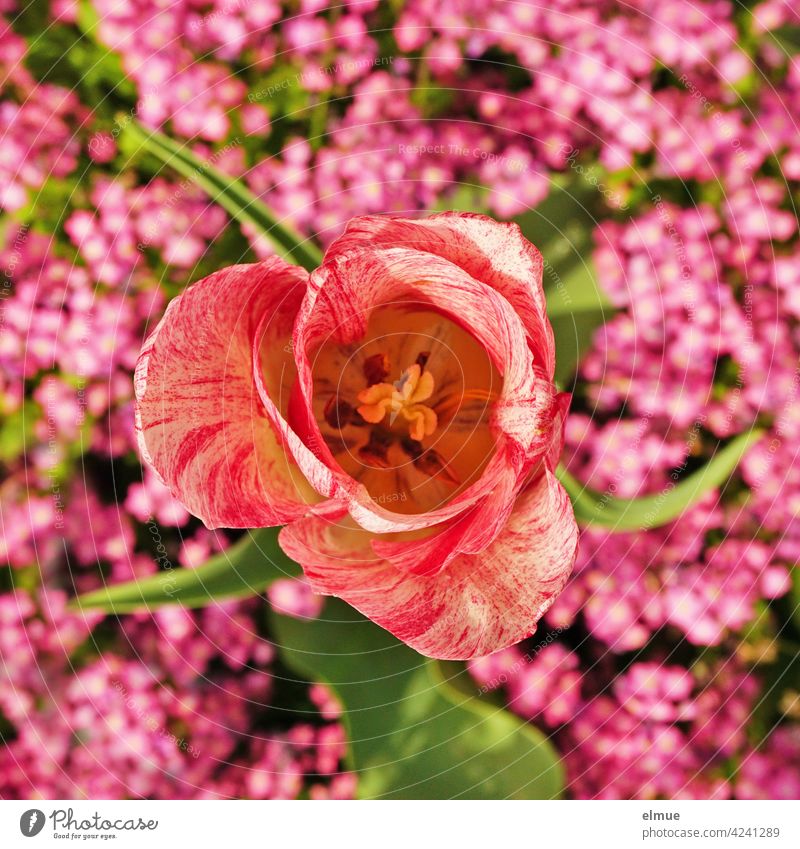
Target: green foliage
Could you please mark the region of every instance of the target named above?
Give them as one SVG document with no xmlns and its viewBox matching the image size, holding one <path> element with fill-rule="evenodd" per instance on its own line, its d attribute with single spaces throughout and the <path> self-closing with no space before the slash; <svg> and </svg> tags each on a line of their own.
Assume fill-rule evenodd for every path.
<svg viewBox="0 0 800 849">
<path fill-rule="evenodd" d="M 307 89 L 302 84 L 302 70 L 287 63 L 283 62 L 277 64 L 273 69 L 252 85 L 248 100 L 252 103 L 257 103 L 266 108 L 273 119 L 278 116 L 286 116 L 290 118 L 296 118 L 307 109 L 310 104 L 310 95 Z"/>
<path fill-rule="evenodd" d="M 540 731 L 501 708 L 464 693 L 458 685 L 466 682 L 469 674 L 422 657 L 337 599 L 330 599 L 320 618 L 309 622 L 273 614 L 273 627 L 283 660 L 300 675 L 325 681 L 340 699 L 349 736 L 351 768 L 359 772 L 359 791 L 361 798 L 462 799 L 542 799 L 559 797 L 563 783 L 563 771 L 555 751 Z"/>
<path fill-rule="evenodd" d="M 18 409 L 1 417 L 0 422 L 0 461 L 9 462 L 21 456 L 26 448 L 35 443 L 34 434 L 34 427 L 40 416 L 39 405 L 27 398 Z"/>
<path fill-rule="evenodd" d="M 556 351 L 555 379 L 559 386 L 569 389 L 574 387 L 578 365 L 591 346 L 595 332 L 617 312 L 597 284 L 591 257 L 587 255 L 581 263 L 573 265 L 566 277 L 555 276 L 555 282 L 546 291 L 548 314 L 553 328 Z"/>
<path fill-rule="evenodd" d="M 433 208 L 432 212 L 455 211 L 472 212 L 486 208 L 487 189 L 482 185 L 462 182 L 454 186 L 452 191 L 441 198 Z"/>
<path fill-rule="evenodd" d="M 74 174 L 66 179 L 48 178 L 38 190 L 29 192 L 28 203 L 13 214 L 16 220 L 26 222 L 38 231 L 45 233 L 60 233 L 73 208 L 81 206 L 86 202 L 86 189 L 79 181 L 79 177 Z M 53 244 L 53 253 L 65 255 L 73 259 L 72 246 L 66 242 Z"/>
<path fill-rule="evenodd" d="M 192 153 L 186 145 L 177 143 L 159 132 L 146 129 L 134 121 L 129 121 L 126 132 L 135 138 L 142 149 L 193 182 L 209 195 L 210 199 L 222 206 L 238 223 L 249 225 L 271 242 L 276 252 L 286 260 L 312 270 L 320 264 L 322 256 L 318 248 L 309 240 L 305 239 L 288 224 L 277 217 L 241 182 L 221 172 L 211 163 L 203 160 Z"/>
<path fill-rule="evenodd" d="M 789 597 L 789 602 L 791 606 L 791 614 L 793 618 L 797 632 L 800 634 L 800 565 L 795 564 L 792 569 L 791 573 L 792 579 L 792 588 Z"/>
<path fill-rule="evenodd" d="M 736 437 L 723 448 L 715 453 L 705 465 L 678 482 L 672 480 L 660 493 L 633 499 L 620 499 L 593 490 L 583 485 L 561 466 L 557 471 L 557 475 L 571 498 L 576 518 L 580 524 L 602 526 L 617 532 L 641 530 L 658 527 L 676 519 L 696 503 L 709 491 L 724 484 L 748 449 L 763 436 L 763 430 L 754 429 Z"/>
<path fill-rule="evenodd" d="M 592 233 L 596 224 L 598 193 L 594 186 L 576 180 L 562 185 L 554 185 L 547 199 L 535 209 L 524 214 L 517 219 L 523 233 L 541 252 L 545 262 L 544 281 L 549 317 L 553 328 L 556 346 L 556 382 L 567 388 L 573 383 L 578 364 L 591 345 L 594 332 L 615 314 L 615 310 L 596 280 L 592 259 Z"/>
<path fill-rule="evenodd" d="M 249 597 L 262 592 L 274 579 L 296 574 L 300 568 L 284 554 L 277 543 L 278 527 L 250 531 L 234 545 L 196 569 L 176 568 L 163 556 L 161 561 L 164 569 L 155 575 L 88 593 L 75 600 L 73 606 L 84 609 L 98 609 L 117 614 L 156 609 L 165 605 L 178 603 L 189 608 L 203 607 L 211 602 Z"/>
<path fill-rule="evenodd" d="M 791 57 L 800 52 L 800 26 L 784 25 L 771 32 L 770 35 L 785 52 Z"/>
<path fill-rule="evenodd" d="M 319 619 L 308 621 L 272 614 L 272 627 L 284 662 L 299 675 L 328 683 L 343 703 L 350 742 L 351 767 L 360 773 L 360 794 L 367 798 L 551 798 L 559 796 L 564 782 L 561 765 L 550 743 L 537 729 L 498 707 L 465 693 L 466 671 L 425 659 L 339 600 L 330 599 Z M 252 531 L 235 545 L 197 569 L 167 569 L 145 579 L 107 588 L 81 596 L 72 606 L 118 614 L 153 609 L 173 603 L 199 608 L 212 601 L 246 597 L 259 592 L 278 577 L 297 574 L 300 568 L 284 555 L 277 543 L 278 528 Z"/>
<path fill-rule="evenodd" d="M 556 272 L 563 277 L 567 277 L 574 266 L 583 265 L 592 248 L 592 233 L 598 222 L 599 195 L 595 188 L 580 180 L 575 179 L 554 184 L 547 198 L 534 209 L 524 213 L 516 219 L 525 236 L 532 242 L 549 261 Z M 544 280 L 546 289 L 553 284 L 547 273 Z"/>
<path fill-rule="evenodd" d="M 35 16 L 35 9 L 28 5 L 22 16 L 14 20 L 15 29 L 28 37 L 28 50 L 25 56 L 25 66 L 39 83 L 53 83 L 74 91 L 83 103 L 91 104 L 96 117 L 110 119 L 117 110 L 136 103 L 136 88 L 125 74 L 119 57 L 73 26 L 52 23 L 44 34 L 41 30 L 41 20 L 29 24 L 26 15 Z"/>
</svg>

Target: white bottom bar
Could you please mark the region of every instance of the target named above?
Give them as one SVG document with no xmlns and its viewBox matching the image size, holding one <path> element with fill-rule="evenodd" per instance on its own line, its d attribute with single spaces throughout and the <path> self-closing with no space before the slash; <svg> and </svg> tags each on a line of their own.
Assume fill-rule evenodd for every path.
<svg viewBox="0 0 800 849">
<path fill-rule="evenodd" d="M 0 847 L 32 847 L 39 845 L 95 845 L 165 847 L 204 846 L 245 847 L 347 847 L 351 849 L 426 849 L 433 847 L 554 847 L 569 849 L 576 847 L 625 849 L 629 847 L 761 847 L 777 849 L 800 847 L 800 802 L 755 801 L 751 802 L 698 801 L 665 802 L 565 801 L 547 802 L 397 801 L 354 802 L 256 801 L 29 801 L 1 801 L 0 806 Z"/>
</svg>

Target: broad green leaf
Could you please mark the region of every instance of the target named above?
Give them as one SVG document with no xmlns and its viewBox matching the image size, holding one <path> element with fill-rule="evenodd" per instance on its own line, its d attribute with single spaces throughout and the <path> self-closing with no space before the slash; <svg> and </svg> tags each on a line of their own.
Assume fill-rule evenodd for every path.
<svg viewBox="0 0 800 849">
<path fill-rule="evenodd" d="M 746 433 L 741 434 L 720 450 L 701 468 L 676 483 L 672 481 L 662 492 L 633 499 L 619 499 L 586 487 L 578 481 L 564 467 L 557 468 L 557 475 L 571 499 L 576 518 L 580 524 L 603 526 L 617 532 L 640 530 L 658 527 L 678 518 L 688 509 L 695 504 L 709 491 L 725 483 L 745 453 L 763 434 L 763 430 L 754 429 Z"/>
<path fill-rule="evenodd" d="M 359 775 L 359 793 L 362 798 L 461 799 L 539 799 L 559 797 L 563 787 L 563 771 L 557 755 L 544 735 L 506 710 L 463 692 L 467 689 L 477 692 L 466 671 L 453 664 L 444 665 L 424 658 L 336 598 L 328 600 L 321 617 L 310 622 L 272 614 L 273 630 L 284 661 L 300 676 L 326 682 L 341 700 L 350 744 L 350 765 Z"/>
<path fill-rule="evenodd" d="M 248 597 L 260 593 L 276 578 L 298 574 L 300 568 L 282 552 L 277 541 L 279 527 L 250 531 L 226 551 L 216 555 L 197 569 L 177 568 L 166 569 L 145 578 L 107 587 L 81 596 L 73 602 L 73 607 L 85 609 L 98 609 L 117 614 L 154 609 L 165 605 L 178 603 L 189 608 L 205 606 L 213 600 L 225 600 Z"/>
<path fill-rule="evenodd" d="M 276 215 L 240 181 L 221 172 L 210 163 L 193 154 L 185 144 L 179 144 L 161 133 L 145 128 L 135 121 L 130 121 L 127 125 L 126 132 L 136 139 L 140 147 L 200 187 L 212 200 L 220 205 L 240 224 L 248 224 L 270 241 L 277 253 L 288 261 L 313 271 L 321 262 L 322 254 L 310 240 L 303 237 L 284 221 L 280 221 Z"/>
<path fill-rule="evenodd" d="M 616 311 L 596 281 L 592 257 L 592 234 L 597 224 L 596 212 L 599 195 L 595 188 L 580 181 L 572 181 L 563 185 L 555 184 L 546 200 L 535 209 L 517 218 L 524 235 L 541 251 L 544 261 L 544 282 L 549 317 L 553 328 L 556 347 L 556 380 L 561 386 L 570 387 L 578 364 L 591 345 L 594 331 L 612 317 Z"/>
<path fill-rule="evenodd" d="M 554 183 L 546 199 L 535 208 L 518 216 L 516 220 L 526 238 L 537 247 L 552 270 L 545 269 L 544 281 L 545 289 L 549 289 L 556 283 L 552 275 L 557 274 L 564 278 L 575 265 L 582 265 L 592 250 L 592 235 L 598 222 L 599 194 L 593 187 L 579 180 Z"/>
<path fill-rule="evenodd" d="M 552 320 L 588 313 L 598 313 L 606 320 L 617 311 L 608 297 L 597 284 L 591 257 L 586 257 L 585 260 L 573 267 L 567 278 L 550 285 L 546 291 L 548 317 Z"/>
<path fill-rule="evenodd" d="M 560 386 L 571 389 L 574 384 L 577 367 L 592 345 L 595 331 L 611 318 L 617 312 L 596 284 L 591 256 L 587 256 L 584 262 L 571 268 L 566 278 L 558 278 L 558 285 L 546 291 L 548 313 L 553 329 L 556 353 L 555 379 Z"/>
</svg>

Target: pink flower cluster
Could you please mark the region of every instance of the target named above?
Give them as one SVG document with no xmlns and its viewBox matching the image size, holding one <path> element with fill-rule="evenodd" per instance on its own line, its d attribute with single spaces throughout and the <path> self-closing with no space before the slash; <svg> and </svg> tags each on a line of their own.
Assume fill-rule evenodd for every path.
<svg viewBox="0 0 800 849">
<path fill-rule="evenodd" d="M 162 300 L 159 293 L 109 292 L 97 297 L 93 280 L 87 269 L 56 255 L 49 238 L 26 225 L 9 233 L 0 256 L 9 286 L 4 301 L 2 341 L 0 345 L 0 360 L 6 373 L 15 377 L 34 378 L 38 373 L 58 368 L 61 373 L 84 379 L 108 378 L 118 369 L 128 371 L 134 364 L 140 340 L 137 331 L 153 304 Z"/>
<path fill-rule="evenodd" d="M 755 752 L 748 749 L 745 728 L 760 690 L 757 681 L 732 661 L 711 667 L 700 664 L 690 670 L 666 657 L 656 661 L 634 662 L 607 687 L 608 659 L 599 656 L 589 668 L 580 670 L 578 656 L 555 641 L 545 640 L 530 648 L 516 647 L 470 663 L 470 671 L 483 690 L 504 689 L 511 709 L 546 726 L 564 756 L 574 793 L 588 798 L 796 798 L 800 791 L 800 774 L 789 764 L 798 747 L 796 726 L 781 726 L 769 736 L 765 745 Z M 758 789 L 753 784 L 761 779 L 766 784 Z"/>
<path fill-rule="evenodd" d="M 4 662 L 0 676 L 0 709 L 5 721 L 13 723 L 17 736 L 0 749 L 0 794 L 4 797 L 87 798 L 295 798 L 306 783 L 315 797 L 350 798 L 354 791 L 353 778 L 339 769 L 345 751 L 342 727 L 336 723 L 298 724 L 283 732 L 265 735 L 252 729 L 258 715 L 269 715 L 273 681 L 269 668 L 275 652 L 270 644 L 253 633 L 253 605 L 231 605 L 204 610 L 198 619 L 186 611 L 165 610 L 152 617 L 143 614 L 126 623 L 120 648 L 98 652 L 100 635 L 93 631 L 103 616 L 80 617 L 64 612 L 65 593 L 52 590 L 33 599 L 22 593 L 0 594 L 0 649 Z M 317 688 L 312 695 L 333 720 L 329 698 Z"/>
<path fill-rule="evenodd" d="M 654 663 L 636 663 L 616 679 L 611 693 L 594 696 L 565 730 L 565 755 L 573 786 L 580 796 L 595 798 L 729 798 L 741 792 L 735 765 L 746 748 L 744 728 L 759 690 L 756 680 L 728 665 L 691 673 L 681 666 L 671 665 L 668 660 Z M 786 750 L 773 735 L 770 754 L 786 755 Z M 795 774 L 793 792 L 800 791 L 800 778 Z"/>
<path fill-rule="evenodd" d="M 368 79 L 354 87 L 354 99 L 340 121 L 333 122 L 329 128 L 330 142 L 316 156 L 307 140 L 293 139 L 285 146 L 280 159 L 266 159 L 248 172 L 247 179 L 252 189 L 303 232 L 312 232 L 327 244 L 340 232 L 343 222 L 356 215 L 387 212 L 406 215 L 410 210 L 434 208 L 459 183 L 473 181 L 491 187 L 486 203 L 499 215 L 513 215 L 539 203 L 548 193 L 547 179 L 525 148 L 506 137 L 465 122 L 448 123 L 440 127 L 426 122 L 411 98 L 412 86 L 407 80 L 378 69 Z"/>
<path fill-rule="evenodd" d="M 206 250 L 207 243 L 219 235 L 225 224 L 225 214 L 218 206 L 209 204 L 190 181 L 174 185 L 158 178 L 145 187 L 132 188 L 121 182 L 99 179 L 94 186 L 90 197 L 96 211 L 80 210 L 73 213 L 65 224 L 65 229 L 96 280 L 111 286 L 120 286 L 128 282 L 133 274 L 142 264 L 142 253 L 148 249 L 156 251 L 166 263 L 179 268 L 192 268 Z"/>
<path fill-rule="evenodd" d="M 36 98 L 29 97 L 19 104 L 9 98 L 0 104 L 0 207 L 12 213 L 24 207 L 29 201 L 31 192 L 39 191 L 48 179 L 65 177 L 76 168 L 80 144 L 72 128 L 88 113 L 72 92 L 53 84 L 36 87 Z M 0 28 L 5 26 L 0 18 Z"/>
<path fill-rule="evenodd" d="M 642 648 L 658 630 L 668 625 L 682 632 L 690 643 L 700 646 L 719 645 L 729 633 L 739 631 L 755 618 L 758 602 L 784 595 L 791 586 L 787 565 L 775 557 L 772 547 L 761 541 L 729 535 L 713 546 L 703 545 L 707 534 L 722 531 L 719 513 L 701 505 L 686 513 L 680 522 L 646 533 L 613 533 L 588 530 L 584 533 L 582 549 L 575 577 L 547 615 L 550 621 L 563 628 L 572 624 L 579 613 L 593 636 L 620 652 Z M 713 502 L 713 492 L 704 504 Z"/>
</svg>

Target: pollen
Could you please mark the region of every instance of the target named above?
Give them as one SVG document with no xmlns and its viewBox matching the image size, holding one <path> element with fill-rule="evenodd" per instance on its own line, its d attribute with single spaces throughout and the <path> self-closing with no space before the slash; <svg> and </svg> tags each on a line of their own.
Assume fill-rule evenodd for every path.
<svg viewBox="0 0 800 849">
<path fill-rule="evenodd" d="M 364 486 L 371 497 L 394 512 L 413 514 L 436 509 L 477 481 L 496 450 L 492 417 L 503 380 L 484 348 L 465 327 L 422 304 L 405 304 L 382 306 L 372 311 L 363 337 L 344 343 L 331 338 L 313 352 L 313 413 L 321 435 L 340 469 Z"/>
<path fill-rule="evenodd" d="M 356 411 L 368 423 L 377 424 L 383 421 L 388 415 L 389 425 L 393 427 L 399 418 L 408 424 L 408 434 L 414 440 L 421 441 L 435 432 L 438 424 L 437 414 L 431 407 L 423 403 L 432 397 L 435 387 L 434 376 L 428 371 L 424 371 L 420 363 L 415 363 L 406 369 L 395 383 L 377 383 L 359 392 L 357 397 L 360 404 Z"/>
</svg>

